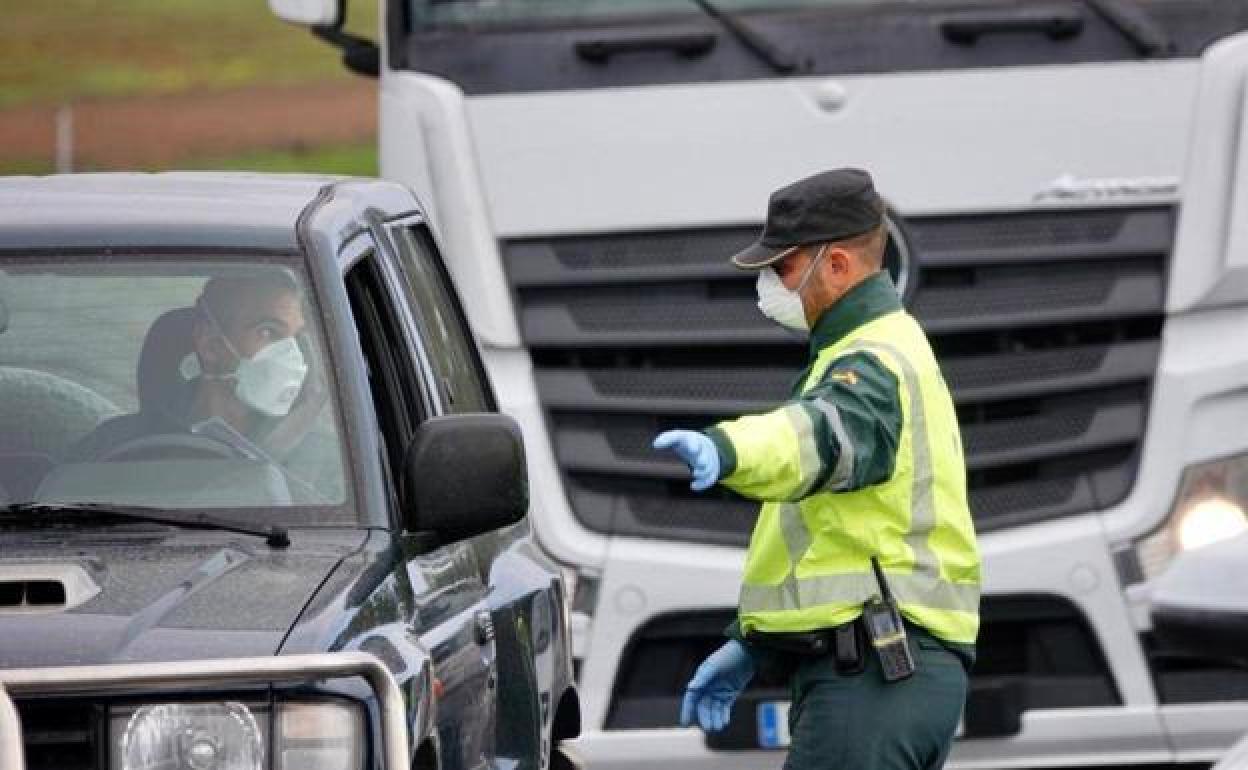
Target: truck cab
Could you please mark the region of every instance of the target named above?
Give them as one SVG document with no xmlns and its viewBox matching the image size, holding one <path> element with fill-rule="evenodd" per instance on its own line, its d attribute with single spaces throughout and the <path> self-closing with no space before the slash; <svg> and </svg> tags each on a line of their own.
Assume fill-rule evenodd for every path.
<svg viewBox="0 0 1248 770">
<path fill-rule="evenodd" d="M 479 299 L 467 312 L 495 381 L 508 383 L 499 404 L 524 427 L 542 513 L 533 523 L 542 546 L 575 578 L 573 625 L 587 727 L 580 746 L 595 766 L 778 767 L 782 753 L 765 750 L 758 709 L 785 694 L 763 681 L 740 701 L 730 732 L 712 738 L 676 725 L 681 689 L 734 612 L 742 560 L 756 509 L 728 494 L 694 496 L 679 464 L 649 449 L 653 435 L 775 405 L 802 364 L 804 347 L 756 313 L 751 277 L 732 270 L 725 258 L 757 235 L 769 191 L 821 169 L 867 167 L 901 219 L 893 244 L 916 271 L 906 302 L 930 336 L 958 406 L 968 456 L 970 499 L 984 554 L 983 626 L 963 731 L 950 767 L 1155 765 L 1216 760 L 1248 719 L 1248 674 L 1218 658 L 1174 657 L 1156 646 L 1146 605 L 1150 581 L 1176 553 L 1243 528 L 1245 499 L 1225 482 L 1241 468 L 1248 445 L 1236 432 L 1248 362 L 1233 344 L 1248 298 L 1239 257 L 1243 82 L 1248 16 L 1236 2 L 835 1 L 437 2 L 387 1 L 373 63 L 379 75 L 381 173 L 420 190 L 445 242 L 457 246 L 450 270 Z M 321 35 L 337 21 L 333 2 L 322 6 Z M 359 65 L 369 47 L 358 41 L 347 64 Z"/>
</svg>

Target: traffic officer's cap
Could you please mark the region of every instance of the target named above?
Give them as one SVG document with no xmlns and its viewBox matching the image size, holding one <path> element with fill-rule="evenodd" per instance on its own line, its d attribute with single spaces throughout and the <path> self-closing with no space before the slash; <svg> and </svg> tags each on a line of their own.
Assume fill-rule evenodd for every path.
<svg viewBox="0 0 1248 770">
<path fill-rule="evenodd" d="M 860 169 L 844 168 L 822 172 L 800 180 L 773 192 L 770 197 L 764 230 L 758 241 L 730 258 L 735 267 L 747 270 L 756 270 L 774 264 L 798 246 L 842 240 L 868 232 L 882 224 L 883 205 L 875 189 L 870 174 Z"/>
</svg>

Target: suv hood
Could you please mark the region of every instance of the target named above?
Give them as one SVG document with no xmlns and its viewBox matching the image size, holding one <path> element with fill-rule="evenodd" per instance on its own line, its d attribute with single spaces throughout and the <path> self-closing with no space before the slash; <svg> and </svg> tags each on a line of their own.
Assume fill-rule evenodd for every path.
<svg viewBox="0 0 1248 770">
<path fill-rule="evenodd" d="M 18 582 L 30 574 L 71 573 L 76 579 L 67 594 L 69 606 L 13 606 L 11 594 L 0 609 L 0 668 L 94 664 L 273 655 L 299 614 L 336 566 L 365 542 L 365 530 L 291 531 L 291 547 L 271 550 L 261 540 L 218 533 L 176 532 L 160 536 L 94 540 L 84 532 L 35 545 L 4 543 L 0 548 L 0 584 Z"/>
</svg>

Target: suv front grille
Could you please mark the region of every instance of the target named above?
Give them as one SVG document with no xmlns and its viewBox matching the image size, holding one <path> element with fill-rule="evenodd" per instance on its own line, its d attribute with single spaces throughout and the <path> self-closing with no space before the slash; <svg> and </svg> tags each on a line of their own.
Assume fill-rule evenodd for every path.
<svg viewBox="0 0 1248 770">
<path fill-rule="evenodd" d="M 22 734 L 27 770 L 94 770 L 102 765 L 100 733 L 102 722 L 98 708 L 90 704 L 75 701 L 31 699 L 16 701 L 22 724 Z"/>
<path fill-rule="evenodd" d="M 1174 231 L 1174 211 L 1167 207 L 949 216 L 917 219 L 909 224 L 921 273 L 911 309 L 927 331 L 957 403 L 967 452 L 971 504 L 980 532 L 1107 507 L 1124 498 L 1133 483 L 1162 327 L 1165 271 Z M 505 261 L 519 309 L 521 329 L 536 366 L 536 378 L 573 508 L 585 525 L 600 532 L 740 545 L 748 538 L 757 507 L 725 492 L 695 497 L 687 488 L 686 473 L 676 460 L 648 449 L 650 439 L 665 428 L 702 427 L 718 419 L 767 409 L 784 400 L 805 359 L 805 346 L 762 317 L 756 310 L 753 276 L 730 268 L 725 257 L 754 239 L 757 227 L 515 240 L 504 244 Z"/>
</svg>

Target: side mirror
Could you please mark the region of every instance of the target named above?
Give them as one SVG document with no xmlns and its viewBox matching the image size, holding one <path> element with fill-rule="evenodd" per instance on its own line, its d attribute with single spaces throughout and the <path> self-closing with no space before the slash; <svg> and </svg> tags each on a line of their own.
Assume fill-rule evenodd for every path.
<svg viewBox="0 0 1248 770">
<path fill-rule="evenodd" d="M 339 25 L 342 15 L 342 0 L 268 0 L 269 8 L 274 15 L 283 20 L 295 24 L 320 27 L 333 27 Z"/>
<path fill-rule="evenodd" d="M 404 512 L 404 525 L 410 531 L 434 532 L 444 542 L 452 542 L 516 523 L 527 513 L 529 500 L 526 462 L 521 432 L 513 418 L 497 414 L 467 414 L 433 418 L 420 425 L 405 455 L 400 499 Z"/>
<path fill-rule="evenodd" d="M 1151 596 L 1153 628 L 1158 640 L 1168 647 L 1205 656 L 1235 659 L 1248 664 L 1248 568 L 1248 532 L 1233 538 L 1180 554 L 1156 580 Z"/>
</svg>

